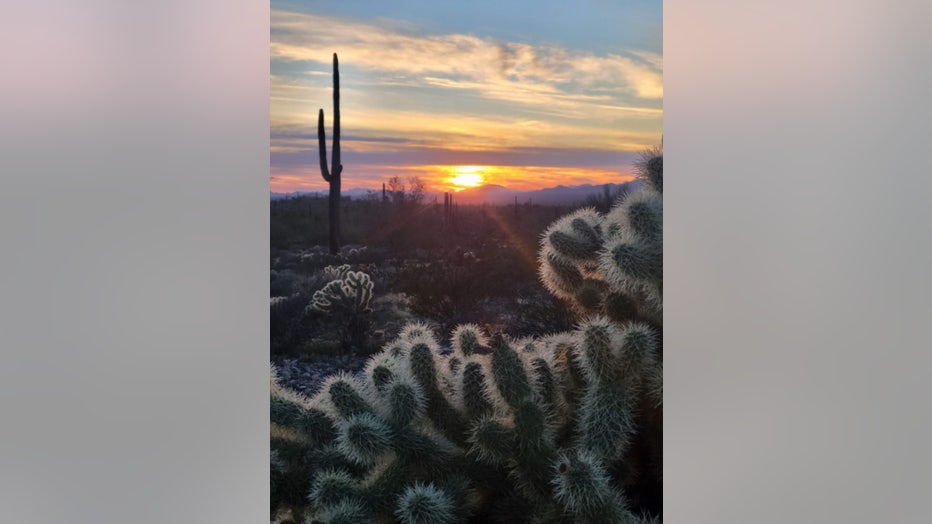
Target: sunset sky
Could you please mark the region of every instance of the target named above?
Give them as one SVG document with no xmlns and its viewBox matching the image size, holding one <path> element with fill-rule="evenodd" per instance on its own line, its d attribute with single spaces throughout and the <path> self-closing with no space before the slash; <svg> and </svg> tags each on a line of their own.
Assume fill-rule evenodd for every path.
<svg viewBox="0 0 932 524">
<path fill-rule="evenodd" d="M 353 1 L 271 1 L 271 190 L 276 192 L 317 191 L 327 187 L 320 174 L 316 130 L 318 108 L 324 108 L 328 156 L 332 142 L 332 53 L 338 53 L 340 63 L 343 188 L 379 188 L 390 176 L 420 176 L 430 190 L 447 192 L 487 182 L 525 190 L 554 186 L 625 181 L 638 151 L 660 144 L 662 132 L 662 3 L 648 0 L 411 2 Z"/>
</svg>

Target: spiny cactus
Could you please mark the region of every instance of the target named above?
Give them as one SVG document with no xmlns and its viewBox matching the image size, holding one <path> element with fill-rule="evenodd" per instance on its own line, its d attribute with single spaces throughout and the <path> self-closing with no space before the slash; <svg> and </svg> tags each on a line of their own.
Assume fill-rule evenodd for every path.
<svg viewBox="0 0 932 524">
<path fill-rule="evenodd" d="M 619 492 L 611 487 L 610 478 L 601 461 L 594 456 L 584 451 L 569 450 L 562 453 L 555 462 L 552 480 L 555 496 L 567 511 L 577 516 L 577 521 L 585 523 L 622 522 L 626 520 L 626 502 Z"/>
<path fill-rule="evenodd" d="M 351 269 L 351 266 L 348 264 L 343 264 L 338 266 L 332 265 L 326 266 L 323 271 L 325 276 L 331 280 L 342 280 Z"/>
<path fill-rule="evenodd" d="M 542 236 L 540 256 L 540 277 L 547 289 L 557 296 L 569 302 L 581 314 L 604 314 L 615 320 L 638 317 L 659 326 L 662 320 L 663 207 L 662 198 L 662 151 L 652 150 L 645 153 L 636 166 L 636 172 L 642 181 L 642 187 L 626 196 L 604 215 L 591 208 L 582 209 L 555 222 Z"/>
<path fill-rule="evenodd" d="M 637 177 L 647 182 L 657 191 L 663 193 L 663 155 L 662 148 L 652 148 L 642 153 L 641 157 L 635 164 L 635 173 Z"/>
<path fill-rule="evenodd" d="M 316 397 L 298 402 L 280 394 L 272 417 L 278 424 L 293 427 L 310 449 L 326 449 L 331 458 L 311 464 L 308 503 L 315 519 L 326 524 L 366 514 L 367 521 L 434 522 L 464 522 L 476 514 L 497 519 L 521 506 L 530 522 L 636 522 L 623 488 L 654 474 L 655 465 L 634 456 L 645 410 L 655 407 L 651 392 L 661 357 L 651 327 L 637 322 L 617 324 L 602 316 L 582 322 L 575 332 L 550 337 L 515 341 L 500 337 L 490 343 L 492 353 L 463 355 L 463 338 L 487 341 L 488 337 L 474 326 L 458 329 L 450 343 L 459 348 L 446 355 L 423 325 L 407 327 L 406 338 L 399 338 L 373 357 L 360 376 L 340 374 L 325 381 Z M 462 358 L 462 365 L 453 372 L 448 365 L 453 358 Z M 505 492 L 515 500 L 503 507 L 499 497 Z M 647 507 L 635 492 L 636 509 Z M 453 388 L 441 387 L 446 379 Z"/>
<path fill-rule="evenodd" d="M 358 271 L 350 271 L 348 264 L 339 267 L 329 266 L 325 269 L 325 273 L 336 278 L 314 293 L 311 302 L 306 309 L 328 315 L 338 326 L 344 343 L 360 344 L 368 324 L 366 316 L 371 312 L 370 303 L 372 299 L 374 286 L 368 274 Z"/>
<path fill-rule="evenodd" d="M 331 272 L 338 277 L 331 281 L 322 288 L 314 293 L 309 308 L 325 313 L 336 313 L 342 311 L 351 312 L 355 314 L 365 313 L 369 311 L 369 305 L 372 298 L 373 284 L 368 274 L 362 272 L 342 271 L 338 268 Z"/>
<path fill-rule="evenodd" d="M 457 521 L 454 502 L 444 491 L 430 484 L 416 483 L 406 489 L 404 493 L 399 499 L 396 514 L 403 524 L 451 524 Z"/>
<path fill-rule="evenodd" d="M 593 208 L 583 208 L 555 222 L 544 234 L 550 253 L 567 262 L 576 263 L 583 261 L 594 261 L 597 257 L 603 241 L 602 224 L 602 216 Z"/>
<path fill-rule="evenodd" d="M 535 338 L 490 337 L 475 325 L 458 326 L 448 342 L 453 351 L 444 351 L 429 324 L 408 324 L 397 339 L 385 345 L 359 375 L 339 374 L 325 381 L 316 397 L 307 399 L 272 384 L 272 406 L 275 491 L 280 494 L 287 471 L 304 472 L 308 522 L 326 524 L 346 522 L 457 523 L 479 522 L 578 523 L 659 523 L 662 478 L 662 172 L 603 216 L 588 208 L 557 221 L 541 242 L 541 273 L 549 288 L 585 313 L 574 331 Z"/>
<path fill-rule="evenodd" d="M 303 402 L 303 406 L 318 406 L 335 430 L 335 435 L 328 442 L 340 460 L 330 461 L 338 465 L 315 470 L 307 499 L 316 512 L 313 518 L 324 523 L 341 522 L 356 517 L 358 522 L 369 522 L 376 517 L 394 514 L 405 515 L 405 522 L 439 522 L 422 519 L 447 513 L 451 515 L 461 514 L 466 504 L 465 480 L 456 478 L 462 468 L 458 467 L 455 447 L 426 422 L 425 411 L 427 404 L 424 394 L 417 380 L 403 362 L 399 361 L 383 368 L 390 375 L 380 389 L 369 377 L 362 379 L 343 374 L 327 379 L 317 396 Z M 426 477 L 451 496 L 435 507 L 404 491 Z M 408 497 L 404 503 L 394 503 L 404 495 Z M 379 375 L 373 372 L 381 367 L 374 364 L 372 378 Z"/>
<path fill-rule="evenodd" d="M 481 328 L 474 324 L 461 324 L 454 331 L 451 338 L 451 343 L 454 351 L 458 357 L 463 358 L 467 357 L 475 353 L 480 353 L 487 349 L 488 343 L 487 337 L 482 332 Z"/>
</svg>

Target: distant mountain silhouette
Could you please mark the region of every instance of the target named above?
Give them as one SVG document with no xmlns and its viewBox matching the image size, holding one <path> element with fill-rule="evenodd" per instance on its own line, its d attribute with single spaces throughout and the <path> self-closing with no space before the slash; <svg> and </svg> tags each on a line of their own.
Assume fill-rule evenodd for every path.
<svg viewBox="0 0 932 524">
<path fill-rule="evenodd" d="M 582 203 L 591 195 L 601 194 L 605 185 L 596 185 L 588 184 L 572 186 L 559 186 L 537 190 L 525 191 L 514 190 L 498 185 L 488 184 L 479 187 L 465 189 L 455 194 L 455 201 L 462 204 L 478 204 L 485 203 L 493 205 L 502 205 L 513 204 L 516 196 L 519 204 L 529 203 L 547 205 L 565 205 Z M 635 180 L 621 184 L 606 184 L 613 190 L 626 185 L 631 190 L 635 189 L 640 182 Z"/>
<path fill-rule="evenodd" d="M 490 184 L 464 189 L 456 193 L 454 198 L 457 203 L 464 204 L 480 204 L 484 202 L 491 204 L 505 204 L 514 202 L 514 197 L 518 194 L 520 198 L 521 191 L 510 189 L 500 185 Z"/>
<path fill-rule="evenodd" d="M 274 192 L 270 192 L 271 200 L 302 197 L 307 196 L 328 197 L 330 191 L 326 190 L 320 190 L 322 191 L 310 192 L 301 191 L 288 193 Z M 344 197 L 350 197 L 356 199 L 366 197 L 369 192 L 372 191 L 381 194 L 381 188 L 377 191 L 375 190 L 360 188 L 355 188 L 341 191 L 341 192 Z"/>
<path fill-rule="evenodd" d="M 472 188 L 468 188 L 455 193 L 455 202 L 461 204 L 477 204 L 504 205 L 513 204 L 516 196 L 519 204 L 531 203 L 545 205 L 570 205 L 585 202 L 588 196 L 602 194 L 606 185 L 613 190 L 626 185 L 630 191 L 639 187 L 640 181 L 635 180 L 620 184 L 611 184 L 595 185 L 589 184 L 570 186 L 561 185 L 556 187 L 527 191 L 514 190 L 500 185 L 488 184 Z M 270 193 L 272 200 L 305 196 L 327 197 L 327 191 L 316 192 Z M 359 188 L 353 188 L 342 192 L 343 196 L 350 197 L 355 199 L 364 198 L 372 191 L 380 197 L 381 191 Z M 426 192 L 424 202 L 431 202 L 435 199 L 442 200 L 443 196 L 441 192 Z"/>
</svg>

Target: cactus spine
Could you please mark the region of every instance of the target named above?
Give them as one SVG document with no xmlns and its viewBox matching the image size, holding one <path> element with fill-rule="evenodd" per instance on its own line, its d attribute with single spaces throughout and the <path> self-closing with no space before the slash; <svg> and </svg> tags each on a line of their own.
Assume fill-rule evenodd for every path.
<svg viewBox="0 0 932 524">
<path fill-rule="evenodd" d="M 333 53 L 333 101 L 334 111 L 332 157 L 332 168 L 328 169 L 326 147 L 326 139 L 324 125 L 324 110 L 320 108 L 318 118 L 318 137 L 320 168 L 323 179 L 329 184 L 329 246 L 331 254 L 336 255 L 339 250 L 340 222 L 339 208 L 341 195 L 341 176 L 343 167 L 341 163 L 340 146 L 340 104 L 338 58 L 336 53 Z"/>
</svg>

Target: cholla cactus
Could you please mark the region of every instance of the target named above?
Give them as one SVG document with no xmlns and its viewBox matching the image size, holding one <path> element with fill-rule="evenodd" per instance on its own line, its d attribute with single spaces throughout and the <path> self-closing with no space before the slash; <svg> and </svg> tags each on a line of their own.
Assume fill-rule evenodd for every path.
<svg viewBox="0 0 932 524">
<path fill-rule="evenodd" d="M 351 266 L 348 264 L 343 264 L 338 266 L 334 265 L 330 265 L 325 267 L 323 271 L 325 276 L 331 280 L 342 280 L 351 269 Z"/>
<path fill-rule="evenodd" d="M 662 148 L 655 147 L 644 152 L 639 160 L 635 165 L 635 174 L 641 179 L 649 184 L 657 191 L 663 193 L 663 155 Z"/>
<path fill-rule="evenodd" d="M 488 348 L 488 340 L 482 331 L 480 327 L 474 324 L 462 324 L 455 329 L 451 337 L 451 344 L 455 353 L 461 358 L 465 358 L 475 353 L 484 353 Z"/>
<path fill-rule="evenodd" d="M 275 296 L 270 298 L 270 308 L 274 308 L 283 304 L 287 301 L 289 297 L 283 296 Z"/>
<path fill-rule="evenodd" d="M 443 491 L 430 484 L 425 485 L 417 483 L 406 489 L 405 493 L 399 498 L 396 514 L 403 524 L 453 524 L 457 520 L 454 501 Z"/>
<path fill-rule="evenodd" d="M 660 325 L 662 314 L 662 263 L 663 259 L 662 151 L 653 150 L 645 153 L 636 166 L 637 173 L 644 182 L 641 188 L 625 197 L 603 216 L 591 208 L 582 209 L 554 223 L 542 236 L 540 256 L 540 277 L 545 286 L 558 297 L 568 301 L 581 314 L 605 314 L 616 320 L 637 317 Z"/>
<path fill-rule="evenodd" d="M 437 401 L 423 385 L 424 378 L 411 371 L 412 363 L 422 359 L 425 344 L 419 342 L 410 354 L 392 356 L 389 348 L 373 359 L 362 378 L 341 374 L 325 381 L 319 394 L 310 400 L 282 391 L 273 382 L 273 420 L 300 436 L 316 459 L 307 465 L 311 479 L 307 493 L 314 520 L 322 522 L 371 522 L 395 516 L 406 522 L 457 522 L 460 515 L 469 511 L 468 480 L 463 477 L 462 452 L 432 425 L 427 410 Z M 323 414 L 330 432 L 323 438 L 316 414 Z M 426 477 L 432 481 L 431 485 L 420 484 Z"/>
<path fill-rule="evenodd" d="M 338 269 L 333 272 L 340 275 L 337 279 L 331 281 L 322 288 L 314 293 L 309 308 L 324 313 L 332 313 L 342 310 L 351 311 L 355 313 L 369 312 L 369 305 L 372 298 L 373 284 L 368 274 L 362 272 L 342 271 Z"/>
<path fill-rule="evenodd" d="M 560 454 L 554 466 L 552 481 L 555 496 L 568 511 L 578 517 L 577 521 L 586 523 L 611 522 L 624 522 L 627 513 L 624 498 L 610 484 L 610 478 L 601 461 L 592 455 L 584 451 L 569 450 Z"/>
<path fill-rule="evenodd" d="M 489 522 L 570 523 L 659 523 L 662 451 L 662 215 L 662 173 L 643 188 L 603 216 L 587 208 L 558 221 L 546 234 L 541 248 L 542 274 L 549 288 L 587 313 L 574 331 L 537 338 L 490 337 L 475 325 L 458 326 L 449 340 L 452 351 L 444 351 L 429 325 L 421 323 L 408 324 L 395 341 L 386 344 L 358 376 L 342 374 L 327 379 L 316 397 L 308 400 L 273 385 L 272 408 L 276 493 L 289 470 L 305 472 L 308 522 L 399 522 L 403 524 Z M 297 462 L 289 469 L 288 456 Z"/>
<path fill-rule="evenodd" d="M 295 444 L 310 448 L 308 503 L 314 520 L 327 524 L 346 521 L 465 522 L 472 516 L 508 521 L 547 522 L 563 522 L 568 514 L 577 522 L 637 522 L 634 510 L 645 508 L 636 489 L 632 499 L 622 489 L 654 476 L 657 465 L 645 462 L 641 432 L 646 413 L 655 407 L 653 390 L 660 359 L 656 337 L 649 326 L 635 322 L 620 324 L 601 317 L 582 322 L 576 331 L 542 339 L 510 340 L 500 336 L 492 341 L 475 326 L 460 327 L 451 339 L 455 352 L 444 354 L 424 325 L 409 325 L 405 334 L 374 356 L 360 376 L 341 374 L 327 379 L 314 399 L 303 399 L 275 387 L 273 398 L 273 421 L 293 432 Z M 464 348 L 464 339 L 491 346 L 491 352 L 480 353 Z M 450 370 L 450 361 L 462 359 L 457 371 Z"/>
<path fill-rule="evenodd" d="M 350 271 L 348 265 L 338 266 L 328 266 L 324 271 L 329 275 L 338 277 L 314 293 L 311 303 L 307 306 L 307 310 L 326 314 L 338 324 L 342 342 L 360 344 L 368 326 L 367 317 L 371 310 L 369 306 L 372 299 L 373 289 L 373 284 L 368 274 L 356 271 Z"/>
</svg>

